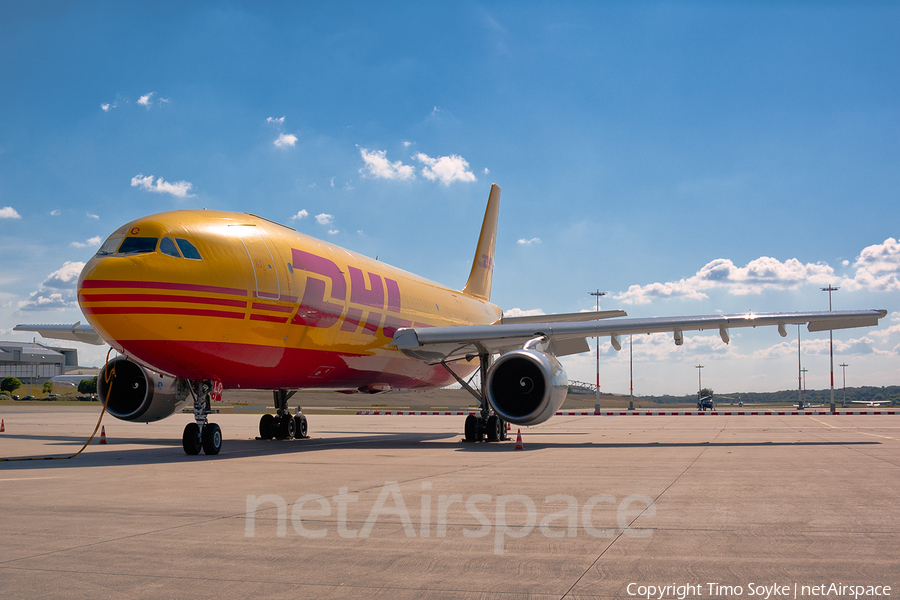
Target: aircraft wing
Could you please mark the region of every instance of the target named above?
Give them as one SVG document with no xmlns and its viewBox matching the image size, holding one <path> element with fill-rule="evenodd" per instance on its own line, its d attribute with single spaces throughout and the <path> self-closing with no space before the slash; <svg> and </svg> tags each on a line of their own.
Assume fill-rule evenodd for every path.
<svg viewBox="0 0 900 600">
<path fill-rule="evenodd" d="M 551 352 L 559 357 L 589 350 L 586 338 L 608 336 L 614 348 L 621 349 L 620 335 L 671 332 L 677 346 L 683 344 L 683 331 L 717 330 L 725 344 L 730 341 L 729 328 L 768 326 L 777 326 L 782 337 L 787 336 L 786 325 L 807 324 L 808 331 L 812 332 L 877 325 L 879 319 L 887 315 L 887 310 L 859 310 L 848 311 L 728 314 L 703 316 L 635 318 L 610 318 L 597 321 L 584 321 L 528 323 L 422 328 L 400 328 L 393 337 L 393 345 L 409 356 L 435 363 L 520 348 L 533 339 L 543 339 Z"/>
<path fill-rule="evenodd" d="M 67 340 L 81 342 L 96 345 L 102 345 L 106 343 L 93 329 L 90 325 L 82 325 L 80 321 L 72 325 L 40 324 L 21 324 L 14 327 L 13 331 L 27 331 L 40 333 L 42 337 Z"/>
</svg>

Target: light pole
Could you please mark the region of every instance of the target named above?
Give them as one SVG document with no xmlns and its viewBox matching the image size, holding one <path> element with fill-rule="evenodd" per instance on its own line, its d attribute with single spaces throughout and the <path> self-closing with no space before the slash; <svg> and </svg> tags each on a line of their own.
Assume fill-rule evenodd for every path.
<svg viewBox="0 0 900 600">
<path fill-rule="evenodd" d="M 595 337 L 596 345 L 596 390 L 595 409 L 595 413 L 600 413 L 600 377 L 599 366 L 600 362 L 599 351 L 599 336 Z M 608 292 L 600 292 L 598 288 L 595 292 L 590 292 L 590 295 L 596 296 L 596 309 L 599 314 L 599 301 L 600 297 L 606 295 Z"/>
<path fill-rule="evenodd" d="M 629 410 L 634 410 L 633 397 L 633 334 L 631 334 L 630 337 L 630 392 Z"/>
<path fill-rule="evenodd" d="M 803 397 L 805 397 L 806 387 L 806 373 L 809 371 L 804 366 L 801 370 L 803 376 L 802 393 Z M 801 410 L 804 408 L 804 404 L 802 400 L 797 408 Z"/>
<path fill-rule="evenodd" d="M 798 404 L 802 404 L 802 363 L 801 352 L 800 329 L 801 325 L 798 323 Z"/>
<path fill-rule="evenodd" d="M 842 370 L 843 396 L 842 407 L 846 407 L 846 367 L 850 365 L 843 363 L 841 364 Z"/>
<path fill-rule="evenodd" d="M 694 367 L 698 369 L 698 404 L 701 398 L 702 384 L 701 369 L 705 367 L 701 364 L 699 364 Z"/>
<path fill-rule="evenodd" d="M 836 407 L 835 408 L 834 392 L 834 375 L 833 352 L 833 330 L 829 330 L 830 352 L 830 411 L 834 414 Z M 838 287 L 834 287 L 830 284 L 825 288 L 821 288 L 822 291 L 827 291 L 829 298 L 829 312 L 832 312 L 832 292 L 840 289 Z"/>
</svg>

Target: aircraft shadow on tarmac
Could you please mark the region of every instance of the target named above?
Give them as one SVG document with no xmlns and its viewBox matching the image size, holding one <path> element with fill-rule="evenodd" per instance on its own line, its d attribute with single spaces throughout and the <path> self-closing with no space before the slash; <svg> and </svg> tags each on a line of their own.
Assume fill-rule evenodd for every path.
<svg viewBox="0 0 900 600">
<path fill-rule="evenodd" d="M 513 452 L 514 441 L 494 443 L 464 443 L 459 433 L 402 432 L 378 434 L 355 434 L 344 437 L 313 438 L 293 440 L 229 439 L 220 454 L 214 457 L 184 455 L 180 439 L 119 438 L 99 449 L 95 440 L 80 456 L 68 460 L 48 460 L 76 452 L 85 439 L 69 436 L 47 436 L 13 435 L 4 437 L 25 440 L 41 440 L 48 446 L 55 446 L 61 453 L 36 455 L 48 459 L 10 462 L 0 462 L 0 471 L 11 471 L 27 469 L 95 467 L 101 466 L 170 463 L 204 460 L 220 461 L 255 456 L 292 454 L 308 454 L 345 447 L 365 450 L 405 450 L 442 449 L 456 451 L 482 453 Z M 628 448 L 724 448 L 743 447 L 748 448 L 795 447 L 863 446 L 880 445 L 879 441 L 865 441 L 707 442 L 580 442 L 540 442 L 526 441 L 525 451 L 552 449 L 591 449 L 598 450 Z M 136 448 L 115 448 L 122 445 L 145 446 Z M 539 435 L 577 435 L 543 432 Z"/>
</svg>

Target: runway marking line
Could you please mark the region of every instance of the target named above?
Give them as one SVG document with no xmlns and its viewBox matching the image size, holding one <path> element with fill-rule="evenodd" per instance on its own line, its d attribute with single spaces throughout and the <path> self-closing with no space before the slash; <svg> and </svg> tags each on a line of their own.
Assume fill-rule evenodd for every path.
<svg viewBox="0 0 900 600">
<path fill-rule="evenodd" d="M 870 433 L 854 430 L 855 433 L 888 439 L 896 441 L 900 441 L 896 438 Z M 828 426 L 828 427 L 842 430 L 848 428 L 842 427 L 838 427 L 825 422 L 810 416 L 809 418 L 821 424 Z"/>
</svg>

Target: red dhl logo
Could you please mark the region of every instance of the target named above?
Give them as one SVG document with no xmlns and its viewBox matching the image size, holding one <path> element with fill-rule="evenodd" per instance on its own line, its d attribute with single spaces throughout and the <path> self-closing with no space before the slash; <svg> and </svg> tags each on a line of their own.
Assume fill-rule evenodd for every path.
<svg viewBox="0 0 900 600">
<path fill-rule="evenodd" d="M 297 249 L 292 249 L 293 267 L 319 277 L 308 276 L 299 309 L 290 323 L 323 329 L 333 326 L 341 319 L 348 297 L 348 288 L 345 275 L 334 262 L 326 258 Z M 398 328 L 411 326 L 412 322 L 390 314 L 384 314 L 380 310 L 397 313 L 401 312 L 401 298 L 398 281 L 351 266 L 347 269 L 350 277 L 349 302 L 379 310 L 369 310 L 367 317 L 363 321 L 363 309 L 348 306 L 340 331 L 355 332 L 361 325 L 364 333 L 375 335 L 383 325 L 384 336 L 392 337 Z M 327 280 L 331 282 L 330 300 L 325 298 Z"/>
</svg>

